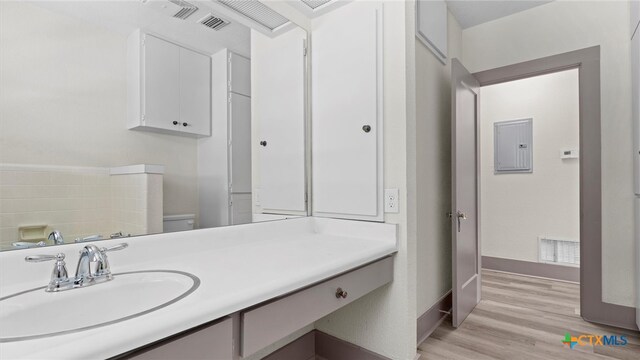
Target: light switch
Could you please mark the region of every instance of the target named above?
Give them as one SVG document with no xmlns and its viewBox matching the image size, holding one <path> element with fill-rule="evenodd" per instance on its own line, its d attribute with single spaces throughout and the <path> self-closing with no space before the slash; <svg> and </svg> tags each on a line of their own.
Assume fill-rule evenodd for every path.
<svg viewBox="0 0 640 360">
<path fill-rule="evenodd" d="M 385 189 L 384 196 L 384 209 L 386 213 L 399 213 L 399 189 Z"/>
</svg>

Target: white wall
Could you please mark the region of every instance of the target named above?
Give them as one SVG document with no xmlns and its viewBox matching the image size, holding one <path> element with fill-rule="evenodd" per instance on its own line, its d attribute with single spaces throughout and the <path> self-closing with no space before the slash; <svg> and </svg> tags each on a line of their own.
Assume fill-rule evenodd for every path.
<svg viewBox="0 0 640 360">
<path fill-rule="evenodd" d="M 126 35 L 108 31 L 78 19 L 54 13 L 27 3 L 0 1 L 0 8 L 0 110 L 0 163 L 109 167 L 133 164 L 164 164 L 166 170 L 164 178 L 164 201 L 166 214 L 198 213 L 196 174 L 196 140 L 191 138 L 126 130 Z"/>
<path fill-rule="evenodd" d="M 634 271 L 633 214 L 633 200 L 631 94 L 630 44 L 629 39 L 630 17 L 629 3 L 625 1 L 556 1 L 517 14 L 463 30 L 463 64 L 473 72 L 484 70 L 597 45 L 601 47 L 602 164 L 603 198 L 603 238 L 602 243 L 603 275 L 603 301 L 628 306 L 634 306 L 635 284 L 631 275 Z"/>
<path fill-rule="evenodd" d="M 451 87 L 450 80 L 451 72 L 450 59 L 460 57 L 462 41 L 462 30 L 454 17 L 449 12 L 448 21 L 448 43 L 449 59 L 446 65 L 442 65 L 428 48 L 420 41 L 416 39 L 416 93 L 417 103 L 416 107 L 417 137 L 417 200 L 418 204 L 417 269 L 417 316 L 422 315 L 426 311 L 451 289 L 451 224 L 446 215 L 451 206 Z"/>
<path fill-rule="evenodd" d="M 579 144 L 579 104 L 578 69 L 484 87 L 480 97 L 481 164 L 481 253 L 486 256 L 538 262 L 538 236 L 554 239 L 564 239 L 579 240 L 579 159 L 560 159 L 561 148 L 577 149 Z M 533 118 L 533 173 L 494 174 L 494 122 Z"/>
<path fill-rule="evenodd" d="M 384 186 L 388 188 L 399 188 L 399 214 L 385 214 L 385 222 L 398 225 L 399 250 L 394 259 L 394 279 L 392 283 L 350 304 L 316 323 L 317 329 L 395 360 L 413 360 L 416 354 L 416 220 L 415 199 L 410 199 L 406 193 L 414 194 L 416 182 L 415 169 L 415 74 L 415 3 L 411 1 L 357 1 L 343 6 L 372 6 L 383 3 L 384 80 Z"/>
</svg>

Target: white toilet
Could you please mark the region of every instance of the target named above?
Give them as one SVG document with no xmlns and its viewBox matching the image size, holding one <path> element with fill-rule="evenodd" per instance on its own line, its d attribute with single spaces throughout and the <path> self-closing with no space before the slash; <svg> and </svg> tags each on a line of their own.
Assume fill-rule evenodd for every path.
<svg viewBox="0 0 640 360">
<path fill-rule="evenodd" d="M 164 233 L 180 231 L 193 230 L 195 221 L 195 214 L 182 214 L 180 215 L 168 215 L 163 217 L 163 231 Z"/>
</svg>

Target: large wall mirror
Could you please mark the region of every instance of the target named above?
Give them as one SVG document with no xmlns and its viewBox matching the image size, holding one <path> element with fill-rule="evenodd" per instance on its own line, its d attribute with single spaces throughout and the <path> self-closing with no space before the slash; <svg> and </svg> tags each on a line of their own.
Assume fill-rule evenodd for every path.
<svg viewBox="0 0 640 360">
<path fill-rule="evenodd" d="M 6 250 L 233 225 L 307 215 L 306 132 L 308 121 L 306 31 L 262 2 L 233 0 L 187 1 L 170 0 L 86 1 L 0 1 L 0 250 Z"/>
</svg>

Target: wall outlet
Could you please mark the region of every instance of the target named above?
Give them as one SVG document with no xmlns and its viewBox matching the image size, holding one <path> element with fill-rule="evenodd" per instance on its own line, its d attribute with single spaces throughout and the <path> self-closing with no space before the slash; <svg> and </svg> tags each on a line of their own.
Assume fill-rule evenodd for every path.
<svg viewBox="0 0 640 360">
<path fill-rule="evenodd" d="M 399 189 L 385 189 L 384 194 L 384 211 L 387 213 L 399 213 Z"/>
</svg>

